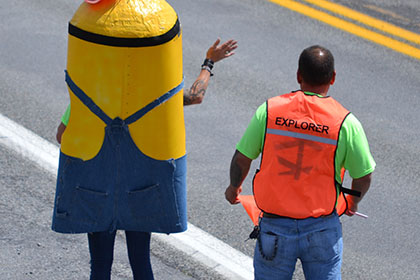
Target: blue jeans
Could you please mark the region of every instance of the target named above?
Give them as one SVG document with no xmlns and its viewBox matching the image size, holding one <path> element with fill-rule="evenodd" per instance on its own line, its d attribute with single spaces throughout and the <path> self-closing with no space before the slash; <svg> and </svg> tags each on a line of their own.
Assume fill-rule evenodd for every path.
<svg viewBox="0 0 420 280">
<path fill-rule="evenodd" d="M 104 232 L 88 233 L 89 248 L 91 259 L 91 271 L 90 280 L 109 280 L 111 276 L 111 271 L 113 260 L 114 245 L 116 232 L 109 232 Z M 150 280 L 154 280 L 150 259 L 150 240 L 151 234 L 146 232 L 126 231 L 126 237 L 129 260 L 132 270 L 134 279 Z"/>
<path fill-rule="evenodd" d="M 341 280 L 341 274 L 342 252 L 343 245 L 342 240 L 342 230 L 338 215 L 335 213 L 329 216 L 299 220 L 284 218 L 269 218 L 263 217 L 260 222 L 260 234 L 256 244 L 254 256 L 254 270 L 256 280 L 281 280 L 292 279 L 297 259 L 301 260 L 302 266 L 306 280 Z"/>
</svg>

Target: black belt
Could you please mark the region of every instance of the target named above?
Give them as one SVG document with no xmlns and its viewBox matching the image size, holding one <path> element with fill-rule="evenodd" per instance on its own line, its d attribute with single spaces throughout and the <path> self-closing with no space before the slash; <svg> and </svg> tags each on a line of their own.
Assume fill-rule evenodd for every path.
<svg viewBox="0 0 420 280">
<path fill-rule="evenodd" d="M 268 218 L 290 218 L 288 217 L 282 216 L 274 214 L 263 212 L 263 217 Z"/>
<path fill-rule="evenodd" d="M 268 218 L 279 219 L 277 218 L 293 219 L 295 220 L 295 218 L 285 217 L 287 216 L 282 216 L 274 214 L 263 212 L 263 217 Z M 335 209 L 334 212 L 329 215 L 319 216 L 322 217 L 328 217 L 335 213 L 336 211 Z"/>
</svg>

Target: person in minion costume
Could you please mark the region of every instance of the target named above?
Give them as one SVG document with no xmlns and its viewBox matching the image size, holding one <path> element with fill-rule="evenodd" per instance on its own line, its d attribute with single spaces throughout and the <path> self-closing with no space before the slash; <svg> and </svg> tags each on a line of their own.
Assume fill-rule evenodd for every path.
<svg viewBox="0 0 420 280">
<path fill-rule="evenodd" d="M 214 63 L 233 55 L 238 42 L 230 40 L 219 46 L 220 38 L 209 48 L 200 73 L 190 90 L 183 92 L 184 83 L 182 69 L 182 35 L 180 23 L 174 10 L 165 0 L 85 0 L 74 15 L 69 24 L 67 69 L 64 73 L 70 96 L 70 104 L 57 131 L 57 139 L 61 146 L 52 228 L 57 233 L 87 233 L 91 260 L 91 279 L 110 279 L 116 230 L 125 230 L 129 259 L 134 279 L 154 279 L 150 261 L 150 232 L 169 233 L 184 232 L 187 228 L 185 131 L 182 105 L 200 104 L 208 86 Z"/>
</svg>

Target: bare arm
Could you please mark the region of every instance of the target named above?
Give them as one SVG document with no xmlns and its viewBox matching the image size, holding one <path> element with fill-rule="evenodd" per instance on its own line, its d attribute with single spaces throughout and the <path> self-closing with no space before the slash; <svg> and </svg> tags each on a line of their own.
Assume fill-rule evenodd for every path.
<svg viewBox="0 0 420 280">
<path fill-rule="evenodd" d="M 227 188 L 225 192 L 225 197 L 231 204 L 235 204 L 239 203 L 238 196 L 242 190 L 241 186 L 249 171 L 252 160 L 247 157 L 241 153 L 237 150 L 236 150 L 231 162 L 230 171 L 230 184 Z"/>
<path fill-rule="evenodd" d="M 352 184 L 352 190 L 355 190 L 360 192 L 361 193 L 360 197 L 358 197 L 350 195 L 346 196 L 346 198 L 348 202 L 348 210 L 346 211 L 346 215 L 350 216 L 354 215 L 353 214 L 349 212 L 357 212 L 358 208 L 358 204 L 369 189 L 371 182 L 372 175 L 371 173 L 363 177 L 357 179 L 353 179 Z"/>
<path fill-rule="evenodd" d="M 62 135 L 64 132 L 66 128 L 66 124 L 65 126 L 64 123 L 61 122 L 57 129 L 56 139 L 59 144 L 61 144 L 61 141 Z"/>
<path fill-rule="evenodd" d="M 200 104 L 203 99 L 207 89 L 211 74 L 209 70 L 202 69 L 198 77 L 189 90 L 184 92 L 184 106 L 189 105 L 196 104 Z M 214 63 L 231 56 L 234 54 L 233 50 L 237 49 L 237 42 L 233 40 L 230 40 L 219 46 L 220 40 L 221 39 L 217 39 L 215 43 L 209 48 L 206 55 L 206 59 L 210 60 Z"/>
<path fill-rule="evenodd" d="M 184 100 L 183 102 L 184 106 L 196 104 L 200 104 L 201 103 L 203 99 L 208 86 L 209 81 L 210 77 L 210 73 L 206 70 L 201 70 L 201 71 L 198 77 L 191 87 L 188 91 L 184 92 Z"/>
</svg>

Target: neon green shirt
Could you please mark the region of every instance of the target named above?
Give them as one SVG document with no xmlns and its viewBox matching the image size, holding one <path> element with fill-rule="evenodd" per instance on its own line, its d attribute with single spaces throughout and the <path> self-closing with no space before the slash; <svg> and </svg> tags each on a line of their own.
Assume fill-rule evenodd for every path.
<svg viewBox="0 0 420 280">
<path fill-rule="evenodd" d="M 376 164 L 371 154 L 365 133 L 361 124 L 355 116 L 350 113 L 344 121 L 340 131 L 340 136 L 338 141 L 335 161 L 336 171 L 336 180 L 341 183 L 340 173 L 342 166 L 348 171 L 351 177 L 357 179 L 369 174 L 374 171 Z M 267 105 L 265 101 L 257 110 L 250 122 L 243 136 L 236 146 L 237 150 L 250 159 L 256 159 L 263 149 L 267 115 Z M 305 94 L 314 95 L 313 93 L 305 92 Z M 322 98 L 319 94 L 318 96 Z"/>
<path fill-rule="evenodd" d="M 69 104 L 66 110 L 61 119 L 61 122 L 65 125 L 67 126 L 69 121 L 70 115 L 70 111 L 71 107 Z"/>
</svg>

